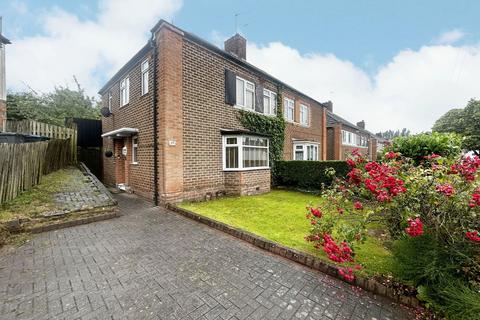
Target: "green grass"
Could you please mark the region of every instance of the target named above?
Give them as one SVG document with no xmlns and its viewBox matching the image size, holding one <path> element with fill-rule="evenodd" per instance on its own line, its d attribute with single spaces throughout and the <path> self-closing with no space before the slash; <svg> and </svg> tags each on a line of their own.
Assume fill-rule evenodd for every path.
<svg viewBox="0 0 480 320">
<path fill-rule="evenodd" d="M 84 175 L 75 167 L 68 168 L 59 170 L 44 176 L 40 184 L 27 191 L 24 192 L 14 199 L 4 204 L 0 208 L 0 221 L 5 221 L 15 218 L 34 217 L 40 213 L 56 209 L 56 205 L 53 199 L 53 194 L 64 191 L 72 191 L 78 189 L 80 184 L 86 182 Z"/>
<path fill-rule="evenodd" d="M 304 238 L 310 231 L 309 221 L 305 218 L 307 204 L 316 205 L 326 200 L 319 196 L 292 191 L 274 190 L 269 193 L 256 196 L 228 197 L 206 202 L 189 202 L 180 204 L 181 207 L 213 219 L 253 233 L 273 241 L 298 250 L 313 254 L 323 259 L 327 259 L 323 251 L 314 249 L 311 243 L 306 242 Z M 391 253 L 383 246 L 380 240 L 370 236 L 364 243 L 356 246 L 357 262 L 361 263 L 366 274 L 390 274 L 392 263 Z"/>
</svg>

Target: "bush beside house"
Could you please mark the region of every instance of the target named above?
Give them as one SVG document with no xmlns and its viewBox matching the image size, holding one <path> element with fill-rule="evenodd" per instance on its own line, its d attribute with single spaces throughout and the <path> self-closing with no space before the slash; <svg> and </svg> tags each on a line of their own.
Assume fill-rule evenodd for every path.
<svg viewBox="0 0 480 320">
<path fill-rule="evenodd" d="M 345 161 L 276 161 L 275 183 L 280 186 L 312 190 L 319 190 L 324 185 L 330 185 L 335 176 L 338 177 L 346 177 L 349 168 Z"/>
</svg>

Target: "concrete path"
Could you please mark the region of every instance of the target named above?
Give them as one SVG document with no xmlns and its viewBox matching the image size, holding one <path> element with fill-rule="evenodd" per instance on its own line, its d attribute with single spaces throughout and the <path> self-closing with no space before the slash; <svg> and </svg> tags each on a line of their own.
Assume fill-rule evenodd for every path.
<svg viewBox="0 0 480 320">
<path fill-rule="evenodd" d="M 268 253 L 234 238 L 163 209 L 156 208 L 132 195 L 116 195 L 123 216 L 116 219 L 36 235 L 28 244 L 0 256 L 0 319 L 249 319 L 411 319 L 403 309 L 387 300 L 364 292 L 357 292 L 345 283 Z"/>
</svg>

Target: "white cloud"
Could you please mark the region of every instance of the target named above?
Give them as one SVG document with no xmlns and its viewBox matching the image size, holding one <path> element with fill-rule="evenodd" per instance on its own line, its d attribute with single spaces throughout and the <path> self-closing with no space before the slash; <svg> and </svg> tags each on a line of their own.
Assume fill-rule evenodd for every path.
<svg viewBox="0 0 480 320">
<path fill-rule="evenodd" d="M 263 46 L 249 44 L 247 51 L 247 58 L 250 62 L 320 101 L 332 100 L 334 104 L 334 111 L 354 123 L 364 119 L 368 129 L 374 132 L 406 127 L 417 132 L 429 130 L 436 119 L 453 107 L 464 107 L 470 98 L 480 98 L 480 92 L 478 88 L 478 75 L 480 71 L 480 45 L 456 47 L 447 45 L 425 46 L 416 51 L 406 50 L 400 52 L 387 64 L 383 66 L 372 76 L 349 61 L 339 59 L 335 55 L 314 53 L 302 55 L 296 50 L 281 43 L 276 42 Z"/>
<path fill-rule="evenodd" d="M 466 36 L 465 32 L 459 29 L 453 29 L 442 34 L 437 38 L 435 42 L 438 44 L 452 44 L 460 40 Z"/>
<path fill-rule="evenodd" d="M 149 37 L 149 31 L 159 18 L 169 19 L 179 10 L 182 4 L 182 0 L 101 0 L 98 9 L 98 15 L 90 20 L 80 20 L 76 15 L 57 8 L 50 8 L 44 11 L 40 16 L 43 28 L 38 35 L 17 39 L 11 39 L 13 43 L 7 47 L 7 84 L 9 89 L 18 90 L 25 90 L 25 84 L 36 90 L 43 91 L 51 90 L 55 85 L 72 84 L 74 74 L 90 95 L 95 94 L 102 85 L 106 75 L 110 76 L 115 72 L 145 44 Z M 144 10 L 139 8 L 149 8 Z"/>
<path fill-rule="evenodd" d="M 14 0 L 10 2 L 10 6 L 17 14 L 21 14 L 22 15 L 26 13 L 27 13 L 28 8 L 26 4 L 22 1 L 16 0 Z"/>
</svg>

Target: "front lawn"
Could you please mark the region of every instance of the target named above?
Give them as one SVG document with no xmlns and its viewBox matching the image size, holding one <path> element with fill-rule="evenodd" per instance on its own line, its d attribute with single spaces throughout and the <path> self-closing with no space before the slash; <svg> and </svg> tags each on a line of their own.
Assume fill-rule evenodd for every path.
<svg viewBox="0 0 480 320">
<path fill-rule="evenodd" d="M 180 207 L 253 233 L 270 240 L 298 250 L 310 253 L 327 260 L 326 256 L 323 251 L 314 249 L 311 243 L 306 242 L 304 238 L 309 232 L 309 222 L 305 217 L 307 205 L 311 204 L 315 205 L 325 200 L 320 196 L 285 190 L 272 190 L 270 193 L 256 196 L 228 197 L 206 202 L 199 202 L 181 203 Z M 358 254 L 357 261 L 362 264 L 365 272 L 371 275 L 378 274 L 391 274 L 392 258 L 390 252 L 383 246 L 381 241 L 370 235 L 364 243 L 355 247 Z"/>
</svg>

